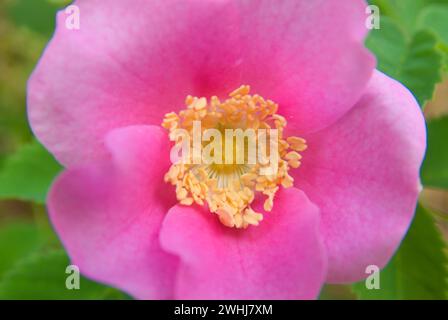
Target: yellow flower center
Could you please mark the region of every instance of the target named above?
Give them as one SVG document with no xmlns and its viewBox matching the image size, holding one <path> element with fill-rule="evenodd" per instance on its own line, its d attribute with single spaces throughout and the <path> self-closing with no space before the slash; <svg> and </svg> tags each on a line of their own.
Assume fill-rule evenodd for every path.
<svg viewBox="0 0 448 320">
<path fill-rule="evenodd" d="M 210 212 L 215 213 L 226 227 L 246 228 L 250 225 L 258 225 L 263 218 L 262 214 L 254 211 L 251 206 L 257 194 L 265 195 L 264 210 L 269 212 L 273 209 L 275 195 L 280 186 L 288 188 L 293 186 L 293 178 L 287 173 L 290 169 L 299 167 L 301 157 L 299 153 L 307 148 L 306 141 L 301 138 L 292 136 L 284 138 L 284 129 L 287 124 L 285 118 L 277 114 L 278 104 L 257 95 L 250 95 L 250 86 L 242 86 L 230 94 L 228 99 L 221 101 L 215 95 L 209 100 L 190 96 L 186 97 L 186 108 L 178 113 L 171 112 L 165 115 L 162 126 L 169 131 L 171 139 L 177 148 L 193 145 L 192 151 L 183 156 L 183 161 L 174 162 L 165 176 L 165 181 L 175 186 L 177 199 L 183 205 L 208 205 Z M 203 138 L 199 141 L 198 134 Z M 256 152 L 251 152 L 255 147 Z"/>
</svg>

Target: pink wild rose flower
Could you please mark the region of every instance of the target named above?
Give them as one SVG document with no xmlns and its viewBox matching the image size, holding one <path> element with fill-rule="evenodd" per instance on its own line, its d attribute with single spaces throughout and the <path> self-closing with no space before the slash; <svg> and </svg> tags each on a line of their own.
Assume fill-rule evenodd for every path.
<svg viewBox="0 0 448 320">
<path fill-rule="evenodd" d="M 368 265 L 385 266 L 399 245 L 411 222 L 420 188 L 419 171 L 426 145 L 424 118 L 413 95 L 400 83 L 375 70 L 375 58 L 364 48 L 366 2 L 362 0 L 258 0 L 79 0 L 80 29 L 66 28 L 67 13 L 58 13 L 56 31 L 29 81 L 28 88 L 29 121 L 36 136 L 66 168 L 54 183 L 48 197 L 48 209 L 51 220 L 71 259 L 87 277 L 119 288 L 139 299 L 315 299 L 324 283 L 346 283 L 363 279 Z M 205 128 L 279 128 L 278 172 L 270 177 L 257 174 L 257 165 L 178 165 L 170 162 L 171 134 L 176 127 L 189 131 L 193 120 L 198 120 Z"/>
</svg>

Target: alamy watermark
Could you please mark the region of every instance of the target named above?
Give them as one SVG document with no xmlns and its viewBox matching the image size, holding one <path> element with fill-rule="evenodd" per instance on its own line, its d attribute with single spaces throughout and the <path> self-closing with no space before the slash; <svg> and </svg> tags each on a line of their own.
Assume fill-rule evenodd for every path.
<svg viewBox="0 0 448 320">
<path fill-rule="evenodd" d="M 80 28 L 80 10 L 78 6 L 76 5 L 71 5 L 67 7 L 66 7 L 65 11 L 66 17 L 65 21 L 65 25 L 68 30 L 79 30 Z"/>
<path fill-rule="evenodd" d="M 370 30 L 375 29 L 380 29 L 381 25 L 381 22 L 380 9 L 378 6 L 374 5 L 370 5 L 366 7 L 366 11 L 365 12 L 367 16 L 365 23 L 366 28 Z"/>
<path fill-rule="evenodd" d="M 379 290 L 380 288 L 380 268 L 376 265 L 370 265 L 366 267 L 365 272 L 365 273 L 369 275 L 366 279 L 365 281 L 365 285 L 368 290 Z"/>
<path fill-rule="evenodd" d="M 65 285 L 68 290 L 79 290 L 80 288 L 80 271 L 78 266 L 74 265 L 70 265 L 66 267 L 65 273 L 68 274 L 68 275 L 65 282 Z"/>
</svg>

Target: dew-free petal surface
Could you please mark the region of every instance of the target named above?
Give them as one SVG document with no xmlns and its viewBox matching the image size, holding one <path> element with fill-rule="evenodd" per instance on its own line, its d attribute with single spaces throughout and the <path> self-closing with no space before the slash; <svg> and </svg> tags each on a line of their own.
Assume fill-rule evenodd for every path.
<svg viewBox="0 0 448 320">
<path fill-rule="evenodd" d="M 159 127 L 145 126 L 135 126 L 114 130 L 108 135 L 106 143 L 111 154 L 111 159 L 102 163 L 66 170 L 54 183 L 49 194 L 48 203 L 50 218 L 73 263 L 79 267 L 82 273 L 95 280 L 115 286 L 138 298 L 158 299 L 172 298 L 177 259 L 161 250 L 158 239 L 161 223 L 168 209 L 174 204 L 173 193 L 167 192 L 163 176 L 169 165 L 169 152 L 165 134 Z"/>
<path fill-rule="evenodd" d="M 328 282 L 352 282 L 366 277 L 365 269 L 369 265 L 384 266 L 398 247 L 412 220 L 420 189 L 419 172 L 426 146 L 426 132 L 424 119 L 420 108 L 414 97 L 403 85 L 381 73 L 376 72 L 362 98 L 347 115 L 331 127 L 306 137 L 309 147 L 303 154 L 303 164 L 298 170 L 292 171 L 296 180 L 295 186 L 305 192 L 312 202 L 317 204 L 322 213 L 322 227 L 329 258 L 329 269 Z"/>
<path fill-rule="evenodd" d="M 319 211 L 306 197 L 303 192 L 296 189 L 289 189 L 279 192 L 273 211 L 265 214 L 264 220 L 256 227 L 250 227 L 245 230 L 230 229 L 221 224 L 215 215 L 203 209 L 194 207 L 175 206 L 169 212 L 163 224 L 161 235 L 162 247 L 180 258 L 175 295 L 180 299 L 316 299 L 325 278 L 326 259 L 319 229 Z"/>
</svg>

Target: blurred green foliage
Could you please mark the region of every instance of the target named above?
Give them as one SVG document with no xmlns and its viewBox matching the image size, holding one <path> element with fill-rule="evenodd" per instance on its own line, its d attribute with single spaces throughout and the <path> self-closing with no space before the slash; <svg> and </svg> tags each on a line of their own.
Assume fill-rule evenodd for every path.
<svg viewBox="0 0 448 320">
<path fill-rule="evenodd" d="M 38 142 L 34 141 L 26 144 L 5 160 L 2 171 L 0 171 L 0 199 L 5 198 L 10 198 L 33 201 L 44 204 L 49 187 L 56 175 L 60 172 L 62 168 L 46 150 Z"/>
<path fill-rule="evenodd" d="M 62 250 L 55 250 L 51 251 L 42 251 L 29 255 L 24 259 L 22 259 L 8 272 L 3 275 L 3 279 L 0 283 L 0 299 L 49 299 L 53 300 L 84 299 L 126 299 L 126 296 L 117 290 L 94 282 L 83 277 L 80 278 L 79 286 L 79 290 L 74 289 L 68 290 L 65 285 L 67 276 L 72 272 L 65 272 L 70 263 L 66 253 Z"/>
<path fill-rule="evenodd" d="M 354 285 L 354 290 L 360 299 L 446 299 L 448 291 L 447 266 L 448 261 L 444 251 L 445 245 L 440 232 L 434 224 L 434 220 L 429 211 L 419 205 L 416 211 L 416 215 L 407 235 L 394 257 L 385 268 L 381 271 L 380 284 L 380 290 L 368 290 L 363 282 Z"/>
<path fill-rule="evenodd" d="M 65 269 L 70 262 L 49 222 L 44 205 L 46 195 L 50 184 L 61 168 L 50 154 L 35 141 L 27 123 L 26 112 L 26 83 L 54 29 L 56 11 L 69 3 L 69 0 L 5 0 L 0 2 L 0 266 L 0 299 L 127 299 L 126 295 L 114 289 L 81 277 L 81 290 L 70 291 L 65 288 Z M 432 98 L 436 84 L 443 80 L 443 72 L 448 71 L 448 0 L 370 0 L 381 9 L 381 28 L 371 32 L 366 42 L 367 47 L 377 56 L 379 69 L 402 82 L 413 92 L 422 107 Z M 325 287 L 321 294 L 321 299 L 388 299 L 445 298 L 448 291 L 446 279 L 448 275 L 444 243 L 440 235 L 432 212 L 419 205 L 414 222 L 406 238 L 390 263 L 381 273 L 381 290 L 367 290 L 363 282 L 353 285 Z M 448 189 L 448 117 L 428 121 L 428 151 L 422 170 L 422 181 L 425 187 Z"/>
<path fill-rule="evenodd" d="M 23 222 L 16 222 L 3 225 L 0 231 L 0 253 L 1 257 L 0 262 L 0 280 L 4 273 L 14 266 L 15 262 L 16 262 L 25 256 L 39 249 L 40 244 L 38 231 L 34 224 Z"/>
<path fill-rule="evenodd" d="M 55 14 L 63 3 L 62 0 L 58 3 L 47 1 L 25 0 L 18 0 L 7 7 L 8 15 L 10 19 L 16 26 L 20 27 L 24 26 L 33 31 L 41 34 L 46 37 L 48 37 L 52 34 L 55 27 Z"/>
<path fill-rule="evenodd" d="M 422 168 L 421 177 L 424 185 L 437 188 L 448 189 L 448 150 L 447 146 L 448 134 L 448 115 L 441 118 L 429 121 L 427 125 L 428 135 L 428 147 L 425 161 Z"/>
<path fill-rule="evenodd" d="M 425 30 L 419 30 L 408 40 L 395 22 L 387 17 L 383 17 L 381 23 L 381 29 L 372 31 L 366 43 L 369 48 L 376 54 L 378 61 L 378 68 L 390 76 L 406 85 L 415 95 L 422 107 L 432 97 L 436 84 L 441 81 L 442 60 L 442 56 L 437 47 L 437 39 L 432 32 Z"/>
</svg>

